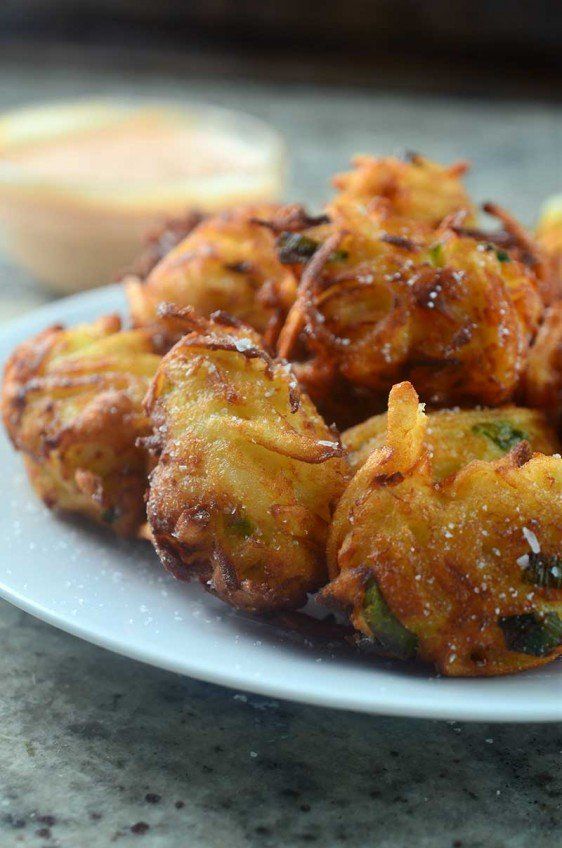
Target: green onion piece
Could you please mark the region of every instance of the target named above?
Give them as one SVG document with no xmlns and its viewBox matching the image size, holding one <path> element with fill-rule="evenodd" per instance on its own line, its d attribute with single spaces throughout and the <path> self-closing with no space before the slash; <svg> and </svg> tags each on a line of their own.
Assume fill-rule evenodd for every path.
<svg viewBox="0 0 562 848">
<path fill-rule="evenodd" d="M 509 255 L 505 250 L 498 249 L 495 251 L 497 259 L 501 263 L 508 262 L 512 261 Z"/>
<path fill-rule="evenodd" d="M 392 613 L 385 601 L 376 583 L 372 582 L 368 587 L 364 597 L 363 616 L 372 634 L 371 645 L 376 651 L 384 655 L 403 660 L 413 659 L 417 651 L 418 645 L 418 637 L 403 626 L 396 616 Z"/>
<path fill-rule="evenodd" d="M 341 249 L 337 249 L 329 257 L 330 261 L 342 261 L 346 260 L 349 256 L 349 252 L 345 250 Z"/>
<path fill-rule="evenodd" d="M 301 263 L 311 258 L 314 254 L 320 245 L 317 241 L 307 236 L 298 233 L 284 232 L 278 237 L 277 244 L 279 251 L 279 258 L 282 264 L 290 264 Z"/>
<path fill-rule="evenodd" d="M 539 657 L 546 656 L 562 644 L 562 620 L 559 615 L 553 612 L 547 612 L 543 614 L 534 612 L 500 618 L 498 623 L 503 632 L 507 650 Z"/>
<path fill-rule="evenodd" d="M 277 245 L 279 253 L 279 259 L 282 264 L 297 264 L 302 263 L 311 258 L 320 246 L 319 242 L 303 234 L 289 232 L 285 232 L 280 234 L 277 240 Z M 343 261 L 348 258 L 349 252 L 342 249 L 336 249 L 329 257 L 329 261 Z"/>
<path fill-rule="evenodd" d="M 431 264 L 435 267 L 442 267 L 444 263 L 443 246 L 441 243 L 437 243 L 429 248 L 429 255 Z"/>
<path fill-rule="evenodd" d="M 113 506 L 108 508 L 102 513 L 101 517 L 104 522 L 111 524 L 117 520 L 118 516 L 118 512 L 117 507 Z"/>
<path fill-rule="evenodd" d="M 252 535 L 254 528 L 253 524 L 245 517 L 235 517 L 228 525 L 228 529 L 241 538 L 245 539 Z"/>
<path fill-rule="evenodd" d="M 521 430 L 511 425 L 509 421 L 501 420 L 492 421 L 477 423 L 472 428 L 472 433 L 484 435 L 503 451 L 507 452 L 520 442 L 529 438 L 528 434 Z"/>
</svg>

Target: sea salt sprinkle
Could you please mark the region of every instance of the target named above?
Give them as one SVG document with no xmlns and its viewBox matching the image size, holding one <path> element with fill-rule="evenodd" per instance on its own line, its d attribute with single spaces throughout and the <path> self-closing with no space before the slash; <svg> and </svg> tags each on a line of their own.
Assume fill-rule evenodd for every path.
<svg viewBox="0 0 562 848">
<path fill-rule="evenodd" d="M 526 527 L 522 527 L 522 532 L 525 539 L 529 545 L 533 554 L 538 554 L 541 550 L 540 544 L 535 533 Z M 525 568 L 529 565 L 530 558 L 528 554 L 525 554 L 517 559 L 517 563 L 520 567 Z"/>
<path fill-rule="evenodd" d="M 534 532 L 530 531 L 526 526 L 522 528 L 523 535 L 528 543 L 531 549 L 532 553 L 536 554 L 540 553 L 541 549 L 540 544 Z"/>
</svg>

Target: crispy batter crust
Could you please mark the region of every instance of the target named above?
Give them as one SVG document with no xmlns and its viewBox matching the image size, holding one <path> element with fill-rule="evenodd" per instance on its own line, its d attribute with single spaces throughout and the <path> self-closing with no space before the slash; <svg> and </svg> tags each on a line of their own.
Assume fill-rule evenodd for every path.
<svg viewBox="0 0 562 848">
<path fill-rule="evenodd" d="M 562 614 L 562 589 L 529 584 L 524 567 L 538 547 L 545 558 L 560 557 L 560 523 L 562 519 L 562 459 L 532 452 L 528 442 L 520 442 L 507 456 L 492 462 L 475 460 L 439 483 L 434 480 L 426 439 L 427 421 L 412 385 L 405 383 L 394 387 L 389 400 L 388 429 L 384 447 L 376 448 L 352 480 L 336 511 L 329 541 L 329 564 L 332 581 L 322 592 L 323 599 L 348 609 L 356 631 L 368 640 L 374 636 L 365 615 L 366 588 L 374 582 L 392 614 L 418 641 L 418 658 L 435 663 L 444 674 L 474 676 L 512 673 L 550 662 L 562 653 L 562 644 L 554 645 L 546 652 L 526 652 L 505 637 L 505 621 L 541 626 L 545 616 Z"/>
<path fill-rule="evenodd" d="M 156 320 L 159 303 L 166 301 L 180 307 L 191 306 L 205 318 L 218 310 L 225 311 L 249 324 L 271 341 L 275 339 L 282 321 L 294 298 L 296 282 L 290 269 L 279 262 L 277 255 L 275 233 L 260 223 L 261 219 L 272 219 L 279 207 L 266 206 L 262 207 L 242 207 L 207 218 L 163 258 L 144 280 L 130 278 L 125 282 L 134 326 L 148 326 Z"/>
<path fill-rule="evenodd" d="M 388 210 L 380 206 L 366 214 L 355 208 L 353 227 L 337 218 L 321 231 L 322 244 L 303 270 L 295 302 L 278 341 L 279 354 L 296 361 L 295 369 L 299 379 L 324 414 L 332 413 L 334 393 L 342 397 L 341 416 L 335 409 L 337 423 L 345 422 L 351 398 L 359 391 L 371 399 L 371 410 L 376 410 L 395 381 L 411 378 L 424 400 L 436 407 L 477 404 L 498 405 L 512 399 L 526 366 L 529 347 L 543 311 L 536 273 L 527 265 L 470 235 L 459 235 L 455 230 L 458 216 L 445 220 L 436 231 L 411 222 L 407 233 Z"/>
<path fill-rule="evenodd" d="M 49 508 L 84 515 L 111 528 L 120 535 L 134 535 L 145 516 L 143 500 L 147 475 L 147 459 L 145 451 L 136 445 L 137 437 L 149 434 L 149 423 L 141 403 L 160 359 L 152 352 L 152 338 L 142 330 L 121 332 L 118 316 L 107 316 L 93 323 L 66 330 L 59 326 L 50 327 L 18 347 L 6 366 L 2 396 L 2 409 L 5 426 L 16 449 L 23 452 L 30 482 Z"/>
<path fill-rule="evenodd" d="M 557 210 L 543 214 L 537 226 L 536 235 L 537 242 L 547 258 L 553 283 L 553 295 L 549 302 L 553 302 L 562 298 L 562 214 Z"/>
<path fill-rule="evenodd" d="M 155 545 L 164 565 L 183 580 L 197 575 L 228 603 L 252 611 L 298 608 L 325 579 L 325 546 L 331 514 L 346 481 L 347 467 L 337 435 L 326 427 L 305 395 L 301 395 L 288 365 L 270 358 L 261 345 L 259 337 L 252 329 L 222 323 L 220 316 L 186 335 L 163 359 L 146 402 L 156 434 L 149 444 L 159 460 L 150 478 L 148 515 Z"/>
<path fill-rule="evenodd" d="M 527 403 L 532 407 L 536 407 L 545 411 L 549 415 L 551 422 L 560 425 L 562 417 L 562 301 L 555 303 L 546 311 L 544 319 L 530 352 L 524 380 L 524 396 Z"/>
<path fill-rule="evenodd" d="M 390 157 L 378 158 L 367 156 L 356 157 L 353 161 L 354 170 L 336 176 L 333 182 L 339 193 L 332 205 L 340 208 L 349 203 L 369 204 L 373 200 L 383 199 L 391 205 L 395 216 L 434 226 L 438 225 L 444 217 L 460 210 L 468 210 L 470 222 L 474 219 L 475 209 L 461 181 L 469 166 L 467 162 L 457 162 L 450 166 L 442 166 L 416 154 L 409 154 L 405 160 Z"/>
<path fill-rule="evenodd" d="M 191 210 L 181 217 L 167 219 L 162 225 L 148 232 L 145 237 L 142 251 L 132 266 L 123 274 L 123 278 L 133 277 L 141 281 L 146 279 L 157 264 L 178 244 L 185 239 L 194 228 L 203 221 L 205 216 L 196 210 Z"/>
<path fill-rule="evenodd" d="M 474 459 L 492 461 L 500 458 L 521 441 L 527 440 L 534 451 L 550 455 L 561 451 L 560 441 L 546 414 L 540 410 L 507 405 L 496 409 L 452 410 L 441 410 L 427 414 L 426 447 L 431 458 L 433 479 L 440 480 L 458 471 Z M 373 451 L 385 445 L 388 422 L 388 414 L 379 414 L 342 433 L 342 442 L 348 453 L 352 470 L 357 471 L 365 463 Z"/>
</svg>

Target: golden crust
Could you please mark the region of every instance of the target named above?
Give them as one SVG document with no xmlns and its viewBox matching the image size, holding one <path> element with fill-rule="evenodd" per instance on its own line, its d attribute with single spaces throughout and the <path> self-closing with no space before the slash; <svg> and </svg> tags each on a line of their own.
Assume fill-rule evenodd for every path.
<svg viewBox="0 0 562 848">
<path fill-rule="evenodd" d="M 196 319 L 195 330 L 180 341 L 165 357 L 154 380 L 147 403 L 156 434 L 150 445 L 159 458 L 150 478 L 148 517 L 155 544 L 164 565 L 179 577 L 200 576 L 225 602 L 253 611 L 299 607 L 325 580 L 325 545 L 332 511 L 346 481 L 347 468 L 337 436 L 325 426 L 307 397 L 301 394 L 287 364 L 270 359 L 261 346 L 259 336 L 249 328 Z"/>
<path fill-rule="evenodd" d="M 502 457 L 520 441 L 527 440 L 534 451 L 549 455 L 559 452 L 562 447 L 559 439 L 543 411 L 510 405 L 493 409 L 456 410 L 442 410 L 428 413 L 425 441 L 431 461 L 433 478 L 437 481 L 455 473 L 474 459 L 493 461 Z M 356 472 L 367 460 L 373 451 L 385 445 L 388 423 L 388 414 L 379 414 L 342 433 L 342 443 L 348 452 L 351 469 Z"/>
<path fill-rule="evenodd" d="M 544 214 L 537 227 L 536 234 L 537 241 L 546 256 L 550 266 L 550 272 L 553 280 L 552 287 L 552 297 L 548 300 L 551 302 L 562 299 L 562 216 L 559 211 L 548 214 Z"/>
<path fill-rule="evenodd" d="M 16 449 L 23 452 L 30 481 L 41 498 L 52 509 L 84 515 L 122 535 L 134 535 L 145 516 L 143 500 L 147 475 L 147 454 L 136 445 L 136 438 L 149 434 L 149 423 L 141 403 L 160 360 L 153 352 L 150 335 L 141 330 L 121 332 L 118 316 L 106 316 L 93 323 L 66 330 L 58 325 L 48 328 L 16 349 L 6 366 L 2 396 L 2 409 L 5 426 Z"/>
<path fill-rule="evenodd" d="M 196 210 L 191 209 L 182 216 L 167 219 L 159 226 L 147 232 L 143 240 L 142 250 L 128 270 L 124 272 L 121 279 L 132 277 L 140 281 L 145 280 L 160 261 L 175 247 L 189 235 L 197 225 L 203 221 L 205 216 Z"/>
<path fill-rule="evenodd" d="M 217 310 L 225 311 L 248 324 L 263 334 L 276 335 L 280 323 L 294 299 L 296 282 L 290 269 L 280 263 L 276 251 L 274 234 L 255 220 L 273 215 L 278 207 L 242 207 L 207 218 L 161 260 L 144 281 L 130 277 L 125 281 L 134 326 L 146 326 L 152 324 L 157 316 L 157 308 L 161 302 L 171 303 L 180 308 L 190 306 L 203 316 L 208 317 Z"/>
<path fill-rule="evenodd" d="M 384 447 L 376 449 L 354 477 L 339 504 L 333 522 L 328 548 L 331 582 L 322 592 L 323 599 L 346 608 L 357 631 L 368 641 L 374 638 L 365 603 L 369 588 L 374 585 L 382 597 L 387 612 L 417 646 L 417 658 L 434 663 L 446 675 L 476 676 L 512 673 L 550 662 L 562 653 L 562 590 L 539 580 L 529 580 L 529 563 L 539 556 L 542 563 L 554 563 L 559 587 L 560 525 L 562 518 L 562 459 L 532 452 L 527 442 L 521 442 L 504 458 L 491 462 L 475 460 L 441 482 L 435 482 L 426 442 L 427 421 L 412 385 L 406 383 L 393 387 L 389 401 L 388 433 Z"/>
<path fill-rule="evenodd" d="M 374 412 L 395 382 L 405 378 L 413 381 L 423 400 L 437 407 L 459 404 L 501 405 L 513 396 L 526 365 L 529 347 L 543 310 L 536 275 L 527 265 L 471 235 L 458 234 L 455 222 L 447 219 L 435 232 L 414 223 L 406 230 L 380 210 L 365 214 L 355 210 L 353 231 L 336 222 L 302 273 L 297 298 L 279 338 L 279 353 L 295 360 L 298 377 L 323 412 L 330 412 L 334 392 L 343 394 L 343 413 L 349 404 L 340 388 L 347 385 L 349 394 L 360 391 L 368 394 Z"/>
<path fill-rule="evenodd" d="M 348 204 L 360 203 L 364 206 L 375 200 L 383 199 L 391 207 L 394 216 L 436 226 L 447 216 L 464 209 L 469 213 L 468 222 L 474 221 L 475 209 L 460 179 L 468 169 L 468 163 L 459 162 L 449 166 L 442 166 L 416 154 L 411 154 L 406 161 L 391 157 L 377 158 L 369 156 L 354 157 L 352 171 L 337 175 L 332 182 L 339 191 L 331 207 L 341 210 Z"/>
<path fill-rule="evenodd" d="M 552 422 L 560 424 L 562 413 L 562 302 L 560 301 L 547 308 L 544 319 L 530 352 L 524 380 L 524 396 L 527 403 L 532 407 L 536 407 L 548 413 Z"/>
</svg>

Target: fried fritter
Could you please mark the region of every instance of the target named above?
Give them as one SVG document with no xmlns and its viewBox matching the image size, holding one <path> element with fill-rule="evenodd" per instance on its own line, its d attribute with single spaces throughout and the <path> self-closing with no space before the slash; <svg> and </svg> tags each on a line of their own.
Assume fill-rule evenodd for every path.
<svg viewBox="0 0 562 848">
<path fill-rule="evenodd" d="M 164 254 L 160 239 L 156 239 L 140 265 L 140 274 L 133 274 L 125 279 L 134 326 L 147 326 L 155 322 L 157 306 L 164 300 L 179 307 L 190 306 L 207 318 L 216 310 L 223 310 L 245 322 L 264 335 L 266 345 L 271 346 L 275 341 L 282 323 L 294 301 L 297 284 L 295 269 L 291 267 L 291 235 L 309 226 L 310 221 L 299 206 L 279 207 L 270 206 L 238 208 L 206 219 L 175 247 L 165 233 L 165 243 L 172 248 Z M 342 226 L 356 226 L 355 206 L 362 209 L 367 201 L 378 201 L 393 211 L 394 227 L 402 229 L 412 220 L 422 226 L 436 223 L 447 214 L 463 208 L 472 216 L 473 208 L 459 179 L 466 166 L 462 163 L 446 168 L 414 155 L 409 163 L 393 159 L 359 159 L 355 172 L 337 177 L 335 181 L 340 191 L 327 211 Z M 296 257 L 297 262 L 311 256 L 305 247 L 304 254 Z M 155 267 L 151 267 L 159 252 L 164 256 Z M 171 233 L 172 242 L 176 239 L 177 226 Z M 280 243 L 279 256 L 276 248 L 276 235 Z M 188 222 L 190 228 L 196 222 L 190 218 Z M 271 227 L 266 224 L 276 218 Z"/>
<path fill-rule="evenodd" d="M 543 310 L 536 274 L 524 263 L 474 236 L 458 233 L 458 218 L 448 219 L 428 236 L 428 228 L 412 223 L 407 237 L 388 230 L 395 220 L 379 209 L 366 214 L 354 213 L 356 219 L 361 218 L 352 231 L 332 224 L 332 228 L 303 269 L 296 302 L 279 337 L 279 355 L 296 361 L 295 369 L 299 379 L 323 413 L 329 416 L 335 394 L 343 395 L 342 410 L 344 417 L 349 411 L 351 391 L 370 395 L 373 411 L 380 407 L 391 386 L 400 379 L 412 379 L 424 401 L 438 407 L 465 404 L 497 405 L 511 400 L 526 365 L 528 349 Z M 337 424 L 342 424 L 342 416 L 336 415 Z M 342 388 L 348 385 L 348 399 Z"/>
<path fill-rule="evenodd" d="M 468 169 L 468 163 L 459 162 L 449 166 L 444 166 L 416 154 L 409 154 L 406 161 L 391 157 L 378 158 L 360 155 L 353 160 L 354 170 L 336 176 L 332 182 L 339 191 L 330 208 L 342 212 L 347 206 L 359 203 L 365 208 L 373 201 L 386 201 L 394 217 L 416 221 L 436 227 L 447 216 L 461 210 L 468 211 L 467 223 L 475 221 L 475 209 L 460 179 Z"/>
<path fill-rule="evenodd" d="M 562 520 L 562 458 L 533 453 L 527 441 L 519 442 L 507 455 L 496 461 L 475 460 L 440 482 L 435 481 L 426 439 L 427 421 L 411 383 L 394 386 L 389 398 L 388 429 L 384 446 L 373 451 L 351 482 L 337 508 L 330 535 L 328 550 L 331 582 L 322 592 L 323 600 L 347 610 L 358 633 L 358 642 L 383 655 L 433 662 L 446 675 L 465 676 L 508 674 L 547 663 L 562 653 L 562 554 L 559 528 Z"/>
<path fill-rule="evenodd" d="M 544 319 L 530 352 L 524 380 L 524 394 L 526 402 L 532 407 L 536 407 L 548 413 L 552 422 L 558 425 L 562 424 L 562 300 L 547 308 Z"/>
<path fill-rule="evenodd" d="M 427 416 L 425 443 L 431 462 L 433 479 L 438 481 L 456 472 L 473 460 L 493 461 L 502 457 L 522 441 L 528 441 L 533 451 L 549 455 L 559 452 L 562 447 L 556 434 L 542 411 L 513 406 L 506 406 L 495 409 L 445 410 L 430 412 Z M 352 470 L 356 471 L 365 463 L 373 451 L 386 445 L 388 414 L 380 414 L 342 433 L 342 442 L 348 453 Z"/>
<path fill-rule="evenodd" d="M 553 281 L 552 296 L 546 300 L 551 304 L 546 311 L 541 326 L 531 349 L 525 375 L 523 397 L 530 406 L 545 410 L 559 427 L 562 422 L 562 205 L 559 197 L 554 197 L 545 204 L 537 229 L 537 239 L 549 262 Z"/>
<path fill-rule="evenodd" d="M 271 340 L 275 339 L 282 321 L 294 299 L 296 288 L 296 281 L 291 269 L 281 263 L 278 258 L 274 236 L 267 227 L 262 226 L 254 219 L 274 214 L 276 206 L 262 207 L 242 207 L 207 218 L 161 260 L 144 281 L 129 278 L 126 284 L 132 318 L 135 326 L 147 326 L 154 322 L 159 304 L 164 301 L 179 307 L 192 306 L 201 316 L 208 317 L 215 311 L 223 310 L 248 324 Z"/>
<path fill-rule="evenodd" d="M 544 207 L 536 231 L 537 241 L 545 253 L 550 263 L 551 272 L 554 278 L 555 292 L 555 299 L 562 299 L 562 202 L 560 196 L 549 199 Z"/>
<path fill-rule="evenodd" d="M 142 330 L 122 331 L 118 316 L 110 316 L 70 329 L 54 325 L 18 347 L 6 366 L 2 398 L 2 407 L 5 426 L 16 449 L 22 451 L 31 484 L 50 509 L 80 514 L 109 527 L 120 535 L 134 535 L 145 518 L 144 496 L 148 473 L 146 452 L 136 445 L 136 438 L 150 434 L 150 423 L 143 407 L 143 400 L 161 359 L 153 353 L 151 335 Z"/>
<path fill-rule="evenodd" d="M 464 222 L 458 223 L 452 222 L 453 229 L 460 235 L 470 236 L 482 244 L 494 249 L 504 262 L 513 259 L 526 266 L 533 274 L 544 305 L 548 305 L 559 298 L 561 289 L 551 261 L 543 245 L 508 212 L 497 204 L 488 202 L 483 205 L 482 210 L 499 221 L 500 227 L 495 230 L 484 230 L 469 226 Z"/>
<path fill-rule="evenodd" d="M 150 477 L 148 516 L 155 546 L 165 567 L 183 580 L 197 575 L 219 596 L 233 606 L 256 612 L 299 607 L 326 579 L 325 546 L 332 512 L 346 482 L 347 466 L 338 437 L 324 423 L 305 394 L 301 393 L 288 365 L 271 359 L 264 351 L 257 332 L 218 315 L 212 322 L 193 317 L 193 332 L 185 336 L 163 359 L 148 397 L 147 408 L 152 417 L 155 434 L 150 444 L 159 459 Z"/>
<path fill-rule="evenodd" d="M 196 210 L 191 210 L 181 217 L 168 219 L 159 227 L 153 229 L 146 234 L 142 251 L 132 266 L 122 277 L 122 281 L 127 282 L 130 277 L 132 282 L 145 280 L 156 265 L 174 248 L 190 234 L 195 227 L 203 221 L 204 215 Z"/>
</svg>

